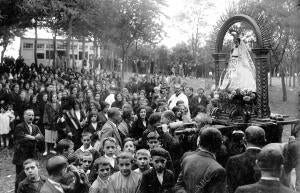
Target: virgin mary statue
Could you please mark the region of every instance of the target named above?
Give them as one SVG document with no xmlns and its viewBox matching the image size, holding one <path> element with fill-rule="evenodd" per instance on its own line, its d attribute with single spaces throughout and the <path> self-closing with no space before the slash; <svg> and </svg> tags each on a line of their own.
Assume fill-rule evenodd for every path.
<svg viewBox="0 0 300 193">
<path fill-rule="evenodd" d="M 230 57 L 226 71 L 222 71 L 223 79 L 221 75 L 219 84 L 219 88 L 222 89 L 226 89 L 230 91 L 238 89 L 256 92 L 256 79 L 255 66 L 251 58 L 250 54 L 246 45 L 239 37 L 235 38 L 234 37 L 234 41 L 235 45 L 231 53 Z"/>
</svg>

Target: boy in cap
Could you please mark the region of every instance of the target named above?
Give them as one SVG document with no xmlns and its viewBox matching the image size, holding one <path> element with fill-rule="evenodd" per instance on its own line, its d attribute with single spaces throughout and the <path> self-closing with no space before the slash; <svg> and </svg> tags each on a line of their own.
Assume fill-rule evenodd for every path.
<svg viewBox="0 0 300 193">
<path fill-rule="evenodd" d="M 151 156 L 153 167 L 154 168 L 150 169 L 143 174 L 141 184 L 138 192 L 141 193 L 169 193 L 173 192 L 173 187 L 175 184 L 175 180 L 173 172 L 167 169 L 166 170 L 166 165 L 169 153 L 164 149 L 160 147 L 158 147 L 151 150 Z"/>
<path fill-rule="evenodd" d="M 147 144 L 149 148 L 150 153 L 152 149 L 156 148 L 161 147 L 160 137 L 158 133 L 155 130 L 154 132 L 150 132 L 147 136 Z M 172 171 L 174 171 L 173 161 L 172 160 L 169 152 L 167 150 L 168 156 L 167 161 L 166 168 Z"/>
<path fill-rule="evenodd" d="M 258 193 L 256 192 L 265 193 L 275 192 L 278 193 L 294 193 L 297 191 L 294 191 L 283 185 L 280 181 L 280 176 L 282 172 L 283 166 L 283 161 L 284 159 L 281 151 L 279 147 L 274 144 L 269 144 L 262 148 L 261 152 L 258 154 L 256 162 L 261 171 L 261 176 L 260 181 L 254 184 L 247 185 L 238 187 L 236 191 L 236 193 Z"/>
</svg>

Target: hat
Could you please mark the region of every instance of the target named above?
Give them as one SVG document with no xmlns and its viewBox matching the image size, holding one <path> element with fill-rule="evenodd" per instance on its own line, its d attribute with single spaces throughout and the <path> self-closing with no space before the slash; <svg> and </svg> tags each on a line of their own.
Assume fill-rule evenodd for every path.
<svg viewBox="0 0 300 193">
<path fill-rule="evenodd" d="M 257 163 L 260 169 L 264 171 L 268 170 L 270 171 L 279 170 L 281 166 L 283 163 L 283 155 L 279 145 L 273 144 L 269 144 L 262 148 L 261 152 L 258 155 L 257 159 Z"/>
<path fill-rule="evenodd" d="M 147 136 L 147 140 L 155 139 L 159 139 L 159 135 L 156 131 L 154 132 L 150 132 Z"/>
<path fill-rule="evenodd" d="M 159 147 L 158 147 L 156 148 L 155 148 L 150 151 L 151 157 L 155 156 L 159 156 L 164 158 L 167 159 L 168 159 L 169 155 L 168 151 L 163 148 Z"/>
<path fill-rule="evenodd" d="M 49 158 L 46 164 L 46 168 L 49 174 L 51 174 L 51 173 L 60 169 L 64 166 L 67 165 L 68 161 L 67 163 L 67 158 L 66 158 L 63 156 L 55 156 L 50 158 Z"/>
</svg>

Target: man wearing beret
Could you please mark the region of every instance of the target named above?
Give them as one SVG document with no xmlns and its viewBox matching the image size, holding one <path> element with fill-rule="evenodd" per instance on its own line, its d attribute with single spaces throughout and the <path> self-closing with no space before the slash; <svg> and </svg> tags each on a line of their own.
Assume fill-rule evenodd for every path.
<svg viewBox="0 0 300 193">
<path fill-rule="evenodd" d="M 167 151 L 160 147 L 158 147 L 151 150 L 151 156 L 153 167 L 147 171 L 143 174 L 141 184 L 138 192 L 141 193 L 171 193 L 173 192 L 173 188 L 175 184 L 175 180 L 173 172 L 167 169 L 166 168 L 166 163 L 169 155 Z"/>
<path fill-rule="evenodd" d="M 63 156 L 55 156 L 48 159 L 46 165 L 46 169 L 49 175 L 49 177 L 41 188 L 40 193 L 84 193 L 88 192 L 89 188 L 86 182 L 83 181 L 80 173 L 76 167 L 72 165 L 68 165 L 67 159 Z"/>
<path fill-rule="evenodd" d="M 247 145 L 246 152 L 230 157 L 228 161 L 226 166 L 227 178 L 228 192 L 233 193 L 239 185 L 240 186 L 254 183 L 258 181 L 260 177 L 260 172 L 256 166 L 255 162 L 258 154 L 261 150 L 261 148 L 265 143 L 265 131 L 261 127 L 255 126 L 249 126 L 245 131 L 245 140 Z"/>
<path fill-rule="evenodd" d="M 260 181 L 254 184 L 242 186 L 238 187 L 235 193 L 290 193 L 294 193 L 296 192 L 292 190 L 280 183 L 280 176 L 282 172 L 283 168 L 283 161 L 284 159 L 281 151 L 277 146 L 273 144 L 270 144 L 262 148 L 261 152 L 258 154 L 257 159 L 257 164 L 261 171 L 261 176 Z"/>
<path fill-rule="evenodd" d="M 216 152 L 220 150 L 222 143 L 222 134 L 217 128 L 208 127 L 201 130 L 200 135 L 199 147 L 196 151 L 187 153 L 183 156 L 181 164 L 181 172 L 179 175 L 175 188 L 175 193 L 192 193 L 197 192 L 214 193 L 224 193 L 226 185 L 226 174 L 225 170 L 216 160 Z"/>
</svg>

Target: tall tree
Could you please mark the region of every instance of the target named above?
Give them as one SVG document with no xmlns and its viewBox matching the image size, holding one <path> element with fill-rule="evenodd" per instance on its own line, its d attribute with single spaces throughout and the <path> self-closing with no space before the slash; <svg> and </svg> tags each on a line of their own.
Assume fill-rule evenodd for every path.
<svg viewBox="0 0 300 193">
<path fill-rule="evenodd" d="M 162 25 L 159 19 L 161 14 L 160 7 L 164 5 L 164 1 L 160 0 L 114 0 L 114 6 L 117 12 L 113 27 L 111 34 L 111 38 L 113 42 L 120 46 L 122 51 L 122 59 L 123 65 L 126 65 L 127 59 L 127 54 L 128 50 L 133 43 L 138 40 L 149 43 L 158 43 L 161 37 L 162 29 Z M 122 80 L 124 80 L 124 67 L 122 67 Z"/>
</svg>

